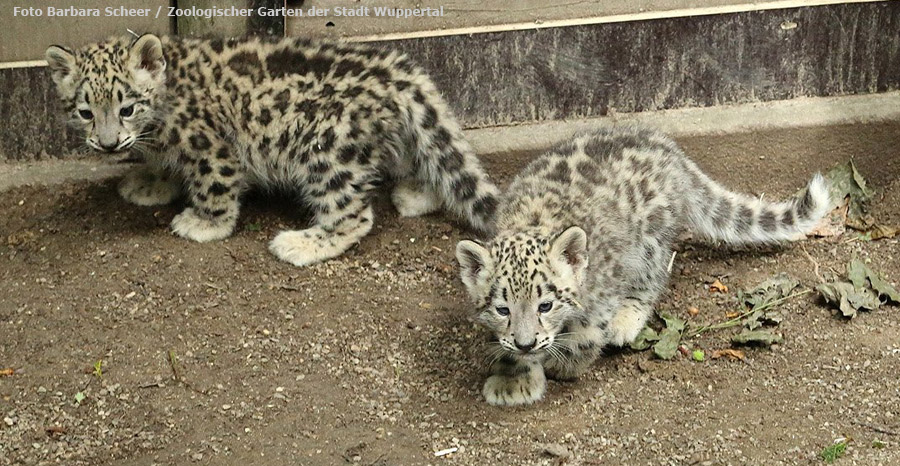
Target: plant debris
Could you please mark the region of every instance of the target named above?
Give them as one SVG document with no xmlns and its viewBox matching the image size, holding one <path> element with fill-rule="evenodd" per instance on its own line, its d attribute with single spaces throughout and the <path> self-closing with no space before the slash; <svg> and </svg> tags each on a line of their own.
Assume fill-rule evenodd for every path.
<svg viewBox="0 0 900 466">
<path fill-rule="evenodd" d="M 807 236 L 836 237 L 842 235 L 847 227 L 859 232 L 858 239 L 868 241 L 894 237 L 900 234 L 900 225 L 885 225 L 877 223 L 869 213 L 869 204 L 875 193 L 867 185 L 866 181 L 858 171 L 852 159 L 847 162 L 836 166 L 825 175 L 829 182 L 830 194 L 832 199 L 838 204 Z"/>
<path fill-rule="evenodd" d="M 768 330 L 744 330 L 744 331 L 732 337 L 731 342 L 738 345 L 751 345 L 770 346 L 773 344 L 779 344 L 783 342 L 783 336 Z"/>
<path fill-rule="evenodd" d="M 64 435 L 67 433 L 67 429 L 63 427 L 56 425 L 46 427 L 45 431 L 48 435 L 52 437 L 57 436 Z"/>
<path fill-rule="evenodd" d="M 772 302 L 790 295 L 793 290 L 799 286 L 799 281 L 785 273 L 781 273 L 763 282 L 751 290 L 738 292 L 738 300 L 747 305 L 754 310 L 761 307 L 770 305 Z"/>
<path fill-rule="evenodd" d="M 849 440 L 845 438 L 840 438 L 835 440 L 832 444 L 825 448 L 820 454 L 821 458 L 827 463 L 832 463 L 839 458 L 843 456 L 846 450 Z"/>
<path fill-rule="evenodd" d="M 660 318 L 662 318 L 665 324 L 665 328 L 659 334 L 659 340 L 654 344 L 652 348 L 655 355 L 660 358 L 666 360 L 673 358 L 677 354 L 679 344 L 681 340 L 682 334 L 686 326 L 684 321 L 676 317 L 666 314 L 660 314 Z"/>
<path fill-rule="evenodd" d="M 728 291 L 728 287 L 722 283 L 719 279 L 716 279 L 713 283 L 709 285 L 709 292 L 727 293 Z"/>
<path fill-rule="evenodd" d="M 703 362 L 705 359 L 705 352 L 700 349 L 696 349 L 692 351 L 691 356 L 693 360 L 699 362 Z"/>
<path fill-rule="evenodd" d="M 660 337 L 656 330 L 646 325 L 630 345 L 631 349 L 638 351 L 642 351 L 651 347 L 653 343 L 659 341 Z"/>
<path fill-rule="evenodd" d="M 829 183 L 831 198 L 835 200 L 842 199 L 848 200 L 847 223 L 861 223 L 868 213 L 868 205 L 875 192 L 869 189 L 865 180 L 856 168 L 852 159 L 844 163 L 840 164 L 831 169 L 825 176 Z"/>
<path fill-rule="evenodd" d="M 799 280 L 783 273 L 765 281 L 753 289 L 746 292 L 741 291 L 737 294 L 739 301 L 749 306 L 752 313 L 744 319 L 744 324 L 748 330 L 755 330 L 765 325 L 778 325 L 783 320 L 783 316 L 777 311 L 768 310 L 772 305 L 790 295 L 792 291 L 800 285 Z"/>
<path fill-rule="evenodd" d="M 888 302 L 900 303 L 900 293 L 879 275 L 858 259 L 854 259 L 848 264 L 847 273 L 848 281 L 839 281 L 817 285 L 816 289 L 827 303 L 836 304 L 843 317 L 854 318 L 860 310 L 871 311 Z"/>
<path fill-rule="evenodd" d="M 712 330 L 743 326 L 744 330 L 731 339 L 732 344 L 768 346 L 783 342 L 783 336 L 771 330 L 763 329 L 764 326 L 777 326 L 783 319 L 782 314 L 772 309 L 785 301 L 808 293 L 813 290 L 794 292 L 800 285 L 799 281 L 786 274 L 780 274 L 763 282 L 750 290 L 738 292 L 738 301 L 750 307 L 746 312 L 737 312 L 726 314 L 729 320 L 713 324 L 699 325 L 690 323 L 668 314 L 659 313 L 659 317 L 664 321 L 664 328 L 659 332 L 647 325 L 638 335 L 630 346 L 632 350 L 642 351 L 652 347 L 654 354 L 661 359 L 668 360 L 680 352 L 685 356 L 699 362 L 705 360 L 705 355 L 702 350 L 689 350 L 687 346 L 681 345 L 683 339 L 689 339 Z M 713 358 L 725 356 L 743 360 L 744 356 L 741 351 L 730 354 L 721 351 L 713 354 Z M 687 311 L 693 317 L 700 312 Z"/>
<path fill-rule="evenodd" d="M 436 457 L 440 457 L 444 456 L 449 455 L 458 451 L 459 447 L 452 447 L 445 449 L 434 452 L 434 456 Z"/>
<path fill-rule="evenodd" d="M 745 353 L 740 350 L 728 348 L 729 349 L 722 349 L 713 351 L 711 358 L 713 359 L 717 359 L 725 357 L 729 359 L 736 360 L 745 361 Z"/>
</svg>

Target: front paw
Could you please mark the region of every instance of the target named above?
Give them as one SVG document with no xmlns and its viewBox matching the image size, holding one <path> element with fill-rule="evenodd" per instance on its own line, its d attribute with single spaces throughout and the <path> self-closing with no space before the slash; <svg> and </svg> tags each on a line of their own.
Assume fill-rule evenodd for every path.
<svg viewBox="0 0 900 466">
<path fill-rule="evenodd" d="M 169 204 L 181 195 L 181 186 L 179 182 L 173 179 L 160 170 L 156 170 L 146 167 L 139 167 L 128 172 L 120 182 L 118 186 L 118 191 L 122 198 L 133 204 L 141 206 L 152 206 Z"/>
<path fill-rule="evenodd" d="M 482 393 L 488 403 L 497 406 L 514 406 L 534 403 L 542 398 L 546 391 L 546 379 L 540 367 L 530 367 L 527 373 L 515 376 L 497 375 L 490 376 L 485 382 Z"/>
<path fill-rule="evenodd" d="M 607 333 L 607 343 L 614 346 L 624 346 L 633 342 L 645 325 L 650 313 L 649 309 L 639 305 L 626 305 L 617 312 L 610 323 Z"/>
<path fill-rule="evenodd" d="M 218 221 L 202 217 L 198 215 L 193 208 L 186 208 L 171 221 L 172 231 L 182 237 L 199 242 L 208 242 L 223 239 L 231 235 L 234 227 L 235 221 L 228 222 L 223 220 Z"/>
</svg>

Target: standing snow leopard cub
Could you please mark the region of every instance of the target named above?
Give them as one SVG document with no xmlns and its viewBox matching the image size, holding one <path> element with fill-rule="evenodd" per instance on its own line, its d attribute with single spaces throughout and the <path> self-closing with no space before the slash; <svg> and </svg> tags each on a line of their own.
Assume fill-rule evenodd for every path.
<svg viewBox="0 0 900 466">
<path fill-rule="evenodd" d="M 624 345 L 633 341 L 645 324 L 666 283 L 673 242 L 682 230 L 731 244 L 763 243 L 790 240 L 810 230 L 830 207 L 827 183 L 821 175 L 814 175 L 803 197 L 778 204 L 731 192 L 707 177 L 668 137 L 648 130 L 626 126 L 612 127 L 582 135 L 536 159 L 517 176 L 499 202 L 497 235 L 488 245 L 462 240 L 456 248 L 462 280 L 477 309 L 475 319 L 493 333 L 491 373 L 482 390 L 487 402 L 500 406 L 533 403 L 545 394 L 546 376 L 573 379 L 589 367 L 605 345 Z"/>
<path fill-rule="evenodd" d="M 396 180 L 392 201 L 402 216 L 419 216 L 444 207 L 481 232 L 490 232 L 498 192 L 488 179 L 454 119 L 429 77 L 401 54 L 352 44 L 289 39 L 269 41 L 258 39 L 201 40 L 160 37 L 148 34 L 137 38 L 115 38 L 74 51 L 53 45 L 45 53 L 52 75 L 73 125 L 84 131 L 87 144 L 99 151 L 117 152 L 135 148 L 145 153 L 147 164 L 126 175 L 118 190 L 127 201 L 144 206 L 166 204 L 187 193 L 190 206 L 172 220 L 172 230 L 179 235 L 200 242 L 219 240 L 231 235 L 237 222 L 241 192 L 252 185 L 293 190 L 314 215 L 314 224 L 305 230 L 280 232 L 269 247 L 280 259 L 301 266 L 332 258 L 344 252 L 372 229 L 373 215 L 369 200 L 375 187 L 386 177 Z"/>
</svg>

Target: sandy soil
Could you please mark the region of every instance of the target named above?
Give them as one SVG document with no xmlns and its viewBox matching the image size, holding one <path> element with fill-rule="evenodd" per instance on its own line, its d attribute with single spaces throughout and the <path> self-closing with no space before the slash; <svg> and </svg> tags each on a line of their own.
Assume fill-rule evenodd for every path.
<svg viewBox="0 0 900 466">
<path fill-rule="evenodd" d="M 819 452 L 839 436 L 853 439 L 839 464 L 900 465 L 900 321 L 897 307 L 885 307 L 849 321 L 837 317 L 811 293 L 783 304 L 785 343 L 770 349 L 748 349 L 746 362 L 719 359 L 658 361 L 648 352 L 619 351 L 602 358 L 588 375 L 573 383 L 551 382 L 546 399 L 538 405 L 514 409 L 491 408 L 480 399 L 483 336 L 466 318 L 468 310 L 451 251 L 464 232 L 440 215 L 403 220 L 383 201 L 374 233 L 338 260 L 302 269 L 275 261 L 265 245 L 279 229 L 302 225 L 305 217 L 284 200 L 251 195 L 234 238 L 212 244 L 196 244 L 172 236 L 166 227 L 180 206 L 152 209 L 129 206 L 116 196 L 114 180 L 19 188 L 0 196 L 0 368 L 14 368 L 14 376 L 0 376 L 0 464 L 131 465 L 208 464 L 246 465 L 551 464 L 767 464 L 820 464 Z M 882 192 L 875 215 L 887 222 L 900 223 L 900 122 L 682 139 L 684 149 L 716 178 L 737 189 L 778 198 L 793 193 L 814 172 L 854 156 L 863 174 Z M 685 245 L 677 257 L 670 289 L 659 307 L 685 317 L 690 306 L 701 309 L 695 320 L 714 323 L 738 308 L 736 293 L 780 272 L 791 272 L 808 288 L 817 284 L 814 262 L 823 277 L 840 274 L 851 257 L 863 258 L 895 284 L 900 272 L 898 240 L 862 241 L 815 240 L 784 248 L 731 251 L 704 245 Z M 533 154 L 487 156 L 489 168 L 504 181 Z M 691 345 L 708 351 L 728 347 L 731 329 L 693 339 Z M 730 287 L 727 294 L 711 294 L 706 284 L 718 278 Z M 457 446 L 458 452 L 437 458 L 433 452 Z M 102 377 L 95 373 L 96 362 L 102 361 Z"/>
</svg>

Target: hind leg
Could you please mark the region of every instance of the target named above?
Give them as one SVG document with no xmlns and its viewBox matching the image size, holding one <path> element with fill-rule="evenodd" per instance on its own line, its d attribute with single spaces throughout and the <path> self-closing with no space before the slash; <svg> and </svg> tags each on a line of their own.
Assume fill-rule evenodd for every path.
<svg viewBox="0 0 900 466">
<path fill-rule="evenodd" d="M 355 244 L 371 230 L 373 221 L 373 214 L 370 206 L 366 206 L 363 210 L 345 218 L 337 227 L 330 228 L 319 224 L 304 230 L 294 231 L 285 231 L 278 234 L 270 244 L 270 250 L 279 258 L 296 266 L 305 266 L 333 258 L 338 256 Z"/>
<path fill-rule="evenodd" d="M 392 193 L 391 198 L 394 205 L 397 210 L 402 217 L 414 217 L 428 214 L 440 209 L 442 203 L 437 193 L 433 190 L 417 184 L 410 180 L 403 180 L 396 185 Z"/>
<path fill-rule="evenodd" d="M 308 200 L 316 214 L 314 226 L 303 230 L 280 232 L 270 244 L 270 250 L 279 258 L 296 266 L 304 266 L 337 257 L 355 244 L 371 230 L 374 218 L 366 190 L 355 189 L 348 185 L 347 189 L 319 198 Z"/>
</svg>

